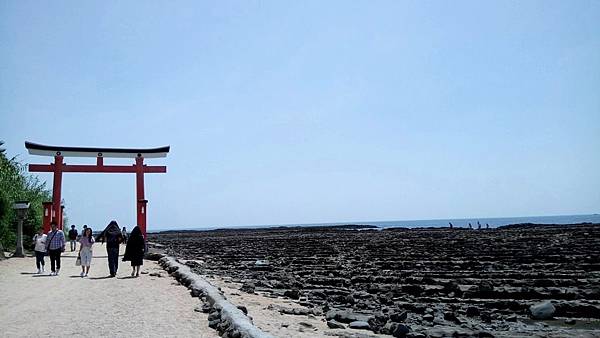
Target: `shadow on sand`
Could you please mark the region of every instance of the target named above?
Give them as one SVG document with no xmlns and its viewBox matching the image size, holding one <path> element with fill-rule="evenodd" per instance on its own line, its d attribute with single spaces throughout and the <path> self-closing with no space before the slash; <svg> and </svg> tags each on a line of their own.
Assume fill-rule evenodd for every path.
<svg viewBox="0 0 600 338">
<path fill-rule="evenodd" d="M 125 276 L 123 277 L 118 277 L 118 279 L 134 279 L 139 277 L 133 276 Z"/>
<path fill-rule="evenodd" d="M 115 278 L 109 275 L 108 276 L 98 277 L 88 277 L 88 279 L 93 280 L 99 280 L 106 279 Z"/>
</svg>

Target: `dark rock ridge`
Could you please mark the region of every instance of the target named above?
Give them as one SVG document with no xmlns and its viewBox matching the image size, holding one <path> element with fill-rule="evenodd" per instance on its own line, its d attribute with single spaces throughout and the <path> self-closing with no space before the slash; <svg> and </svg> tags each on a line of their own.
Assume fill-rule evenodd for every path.
<svg viewBox="0 0 600 338">
<path fill-rule="evenodd" d="M 451 229 L 404 229 L 394 228 L 377 231 L 342 230 L 328 227 L 209 231 L 180 234 L 171 233 L 150 235 L 151 240 L 163 244 L 168 254 L 188 260 L 202 260 L 202 264 L 190 264 L 191 268 L 198 274 L 228 276 L 243 285 L 244 291 L 287 297 L 314 313 L 324 313 L 331 326 L 359 326 L 377 333 L 411 337 L 452 335 L 490 337 L 497 333 L 510 332 L 520 336 L 547 335 L 574 335 L 580 331 L 600 335 L 600 246 L 600 224 L 558 225 L 529 225 L 525 224 L 487 230 Z"/>
</svg>

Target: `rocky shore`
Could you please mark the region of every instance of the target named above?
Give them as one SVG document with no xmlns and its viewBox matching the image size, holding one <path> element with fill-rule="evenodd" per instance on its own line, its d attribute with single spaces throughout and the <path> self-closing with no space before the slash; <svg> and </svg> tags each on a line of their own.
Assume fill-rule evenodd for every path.
<svg viewBox="0 0 600 338">
<path fill-rule="evenodd" d="M 150 234 L 149 239 L 164 245 L 168 254 L 186 260 L 189 267 L 200 275 L 225 277 L 240 285 L 240 292 L 256 293 L 295 300 L 299 307 L 277 309 L 283 313 L 301 316 L 315 316 L 323 319 L 332 329 L 362 329 L 366 333 L 392 335 L 396 337 L 492 336 L 600 336 L 600 224 L 554 225 L 523 224 L 483 230 L 422 228 L 418 229 L 393 228 L 384 230 L 358 226 L 199 231 L 195 232 Z"/>
</svg>

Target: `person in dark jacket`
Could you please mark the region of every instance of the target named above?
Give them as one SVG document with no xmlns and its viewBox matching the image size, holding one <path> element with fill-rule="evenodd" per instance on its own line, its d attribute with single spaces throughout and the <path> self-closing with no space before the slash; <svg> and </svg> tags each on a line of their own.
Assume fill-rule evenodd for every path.
<svg viewBox="0 0 600 338">
<path fill-rule="evenodd" d="M 72 252 L 76 250 L 76 246 L 78 234 L 77 230 L 75 229 L 75 225 L 71 225 L 71 230 L 69 230 L 68 235 L 70 243 L 70 247 L 71 251 Z"/>
<path fill-rule="evenodd" d="M 145 252 L 145 240 L 139 226 L 135 226 L 130 234 L 127 242 L 124 256 L 122 261 L 131 261 L 132 271 L 131 276 L 139 277 L 140 269 L 143 264 L 143 259 Z"/>
<path fill-rule="evenodd" d="M 110 275 L 111 277 L 115 277 L 118 269 L 119 246 L 123 241 L 122 233 L 119 226 L 117 222 L 113 220 L 108 225 L 96 238 L 96 242 L 100 242 L 104 243 L 106 240 L 106 245 Z"/>
</svg>

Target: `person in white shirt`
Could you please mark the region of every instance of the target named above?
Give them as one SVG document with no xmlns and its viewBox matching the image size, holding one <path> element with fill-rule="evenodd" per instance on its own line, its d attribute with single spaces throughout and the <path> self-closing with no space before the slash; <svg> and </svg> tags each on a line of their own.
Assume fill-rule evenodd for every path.
<svg viewBox="0 0 600 338">
<path fill-rule="evenodd" d="M 44 257 L 46 253 L 46 238 L 47 238 L 46 234 L 43 234 L 43 230 L 41 227 L 33 238 L 34 248 L 36 259 L 36 265 L 38 270 L 37 273 L 39 274 L 44 272 L 44 266 L 45 264 Z"/>
</svg>

